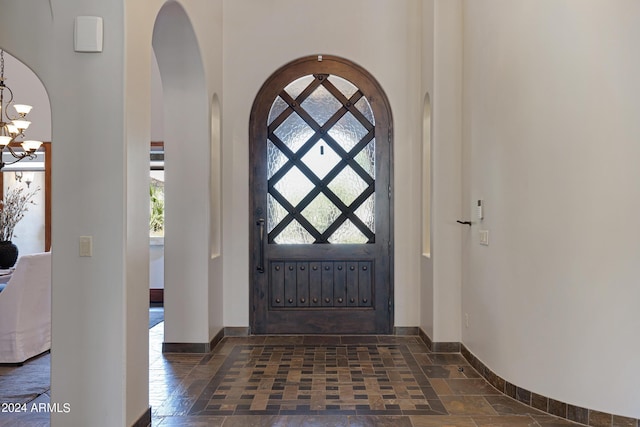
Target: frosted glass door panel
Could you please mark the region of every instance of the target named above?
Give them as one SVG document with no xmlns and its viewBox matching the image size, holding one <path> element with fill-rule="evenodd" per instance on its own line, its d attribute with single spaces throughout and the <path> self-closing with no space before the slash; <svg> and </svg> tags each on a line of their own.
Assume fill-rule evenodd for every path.
<svg viewBox="0 0 640 427">
<path fill-rule="evenodd" d="M 269 136 L 267 142 L 267 176 L 268 182 L 267 217 L 268 242 L 278 244 L 305 244 L 316 243 L 349 244 L 373 243 L 375 239 L 375 160 L 374 119 L 370 104 L 355 85 L 343 78 L 333 75 L 309 75 L 297 79 L 285 87 L 272 104 L 268 118 Z"/>
</svg>

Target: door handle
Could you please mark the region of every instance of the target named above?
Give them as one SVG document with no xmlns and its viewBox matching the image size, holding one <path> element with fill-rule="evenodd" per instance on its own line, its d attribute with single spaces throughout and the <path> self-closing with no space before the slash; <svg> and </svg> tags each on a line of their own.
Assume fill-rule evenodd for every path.
<svg viewBox="0 0 640 427">
<path fill-rule="evenodd" d="M 261 218 L 257 220 L 256 224 L 259 230 L 259 262 L 257 268 L 258 272 L 264 273 L 264 227 L 265 219 Z"/>
</svg>

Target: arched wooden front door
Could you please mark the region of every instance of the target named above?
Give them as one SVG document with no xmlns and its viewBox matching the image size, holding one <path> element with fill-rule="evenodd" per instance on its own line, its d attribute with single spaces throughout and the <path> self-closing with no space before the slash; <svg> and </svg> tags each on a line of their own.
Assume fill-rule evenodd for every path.
<svg viewBox="0 0 640 427">
<path fill-rule="evenodd" d="M 390 333 L 393 325 L 391 162 L 392 119 L 386 96 L 374 78 L 359 66 L 341 58 L 312 56 L 300 59 L 282 67 L 267 80 L 255 99 L 250 120 L 250 240 L 251 321 L 252 334 L 303 333 L 307 334 Z"/>
</svg>

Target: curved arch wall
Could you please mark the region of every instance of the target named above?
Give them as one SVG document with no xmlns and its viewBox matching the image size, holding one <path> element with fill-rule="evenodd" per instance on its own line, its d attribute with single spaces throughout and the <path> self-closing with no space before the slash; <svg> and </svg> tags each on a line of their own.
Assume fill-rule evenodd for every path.
<svg viewBox="0 0 640 427">
<path fill-rule="evenodd" d="M 153 47 L 161 76 L 164 106 L 165 187 L 165 343 L 209 343 L 208 316 L 209 203 L 209 180 L 201 177 L 208 176 L 210 156 L 210 142 L 209 112 L 202 59 L 193 26 L 183 7 L 178 2 L 168 2 L 160 10 L 154 26 Z"/>
<path fill-rule="evenodd" d="M 640 34 L 640 4 L 626 1 L 607 3 L 574 0 L 565 2 L 507 2 L 489 0 L 481 3 L 464 2 L 464 149 L 468 166 L 464 170 L 464 214 L 472 216 L 476 199 L 485 199 L 485 219 L 470 229 L 464 240 L 462 312 L 469 314 L 469 327 L 462 327 L 464 345 L 497 375 L 523 389 L 573 406 L 640 419 L 638 388 L 640 373 L 635 367 L 640 349 L 637 310 L 640 242 L 629 226 L 635 221 L 640 207 L 638 147 L 640 101 L 630 94 L 639 93 L 640 60 L 631 53 Z M 479 245 L 479 229 L 489 230 L 489 246 Z"/>
</svg>

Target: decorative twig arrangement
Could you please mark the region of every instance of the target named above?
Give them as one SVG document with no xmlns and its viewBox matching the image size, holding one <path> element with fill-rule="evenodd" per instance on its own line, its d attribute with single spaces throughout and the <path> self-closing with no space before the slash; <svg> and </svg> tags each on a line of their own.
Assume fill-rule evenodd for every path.
<svg viewBox="0 0 640 427">
<path fill-rule="evenodd" d="M 24 187 L 15 187 L 11 189 L 8 188 L 2 200 L 0 200 L 0 241 L 10 241 L 13 239 L 15 226 L 24 216 L 30 205 L 35 205 L 33 198 L 40 189 L 40 187 L 30 191 L 25 191 Z"/>
</svg>

